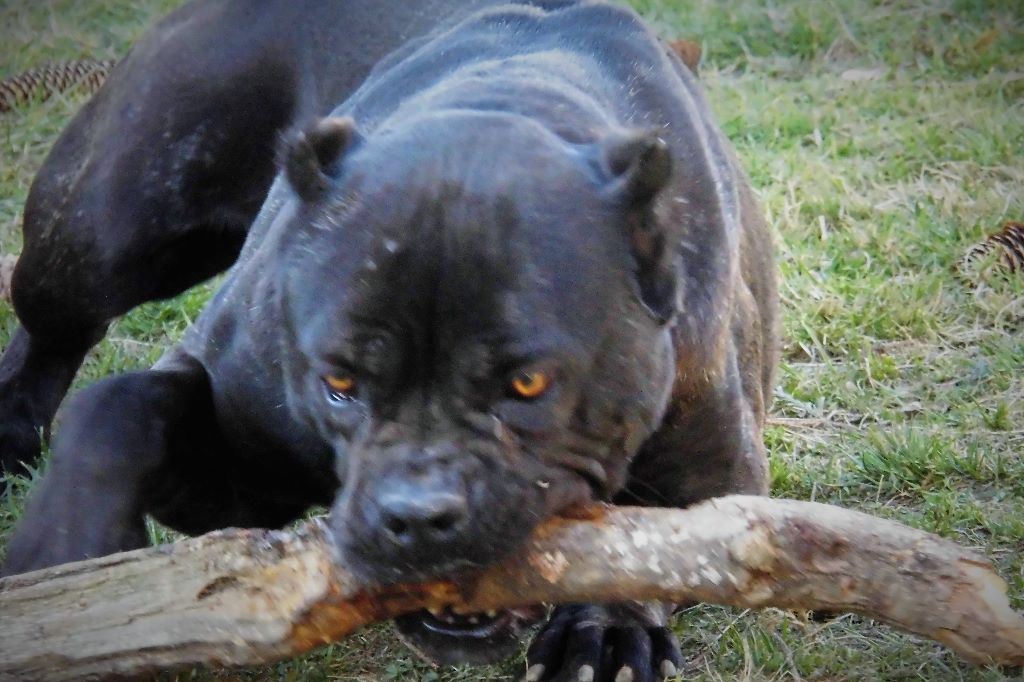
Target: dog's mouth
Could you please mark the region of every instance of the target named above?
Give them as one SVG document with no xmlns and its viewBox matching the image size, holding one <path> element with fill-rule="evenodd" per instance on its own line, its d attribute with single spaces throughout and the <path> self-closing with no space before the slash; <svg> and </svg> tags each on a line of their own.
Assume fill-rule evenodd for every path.
<svg viewBox="0 0 1024 682">
<path fill-rule="evenodd" d="M 547 616 L 545 606 L 538 605 L 513 609 L 505 609 L 479 613 L 462 614 L 454 612 L 450 608 L 421 610 L 396 618 L 395 624 L 402 639 L 420 656 L 437 664 L 455 664 L 460 663 L 485 664 L 497 662 L 515 653 L 526 630 Z"/>
<path fill-rule="evenodd" d="M 540 605 L 511 609 L 494 610 L 483 613 L 460 614 L 455 612 L 450 608 L 423 610 L 417 613 L 423 626 L 428 629 L 442 635 L 478 638 L 486 638 L 515 627 L 529 627 L 546 615 L 546 608 Z"/>
</svg>

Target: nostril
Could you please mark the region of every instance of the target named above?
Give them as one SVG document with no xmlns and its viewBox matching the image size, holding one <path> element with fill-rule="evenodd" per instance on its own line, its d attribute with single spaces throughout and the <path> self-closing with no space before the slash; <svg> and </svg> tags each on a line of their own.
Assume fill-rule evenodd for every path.
<svg viewBox="0 0 1024 682">
<path fill-rule="evenodd" d="M 430 524 L 434 531 L 441 533 L 449 532 L 457 526 L 463 515 L 457 510 L 452 509 L 445 511 L 439 513 L 430 519 Z"/>
<path fill-rule="evenodd" d="M 385 528 L 393 535 L 399 537 L 406 535 L 408 533 L 409 527 L 407 523 L 400 518 L 393 516 L 388 516 L 384 522 Z"/>
</svg>

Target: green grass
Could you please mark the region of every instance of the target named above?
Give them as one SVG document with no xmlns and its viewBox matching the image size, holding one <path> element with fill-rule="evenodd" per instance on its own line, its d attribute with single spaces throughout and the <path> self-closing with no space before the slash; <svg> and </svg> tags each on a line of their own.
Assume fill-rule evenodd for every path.
<svg viewBox="0 0 1024 682">
<path fill-rule="evenodd" d="M 840 504 L 936 532 L 988 555 L 1006 578 L 1015 607 L 1024 607 L 1024 279 L 984 275 L 966 284 L 950 271 L 967 247 L 1009 219 L 1024 219 L 1024 3 L 1018 1 L 894 0 L 880 2 L 773 0 L 635 0 L 635 4 L 664 36 L 698 38 L 706 51 L 701 77 L 724 130 L 733 139 L 778 233 L 778 255 L 783 275 L 784 355 L 768 438 L 774 494 Z M 1005 672 L 968 666 L 940 647 L 850 615 L 823 624 L 777 609 L 755 612 L 700 606 L 675 621 L 689 661 L 687 679 L 900 680 L 1007 680 Z M 0 7 L 0 76 L 51 60 L 121 55 L 143 27 L 175 3 L 171 0 L 63 1 Z M 493 668 L 433 669 L 414 660 L 385 627 L 375 627 L 308 658 L 245 673 L 241 677 L 307 680 L 475 680 L 510 679 L 521 670 L 521 660 Z M 33 172 L 81 99 L 73 97 L 35 103 L 0 119 L 0 252 L 18 252 L 20 212 Z M 209 295 L 209 285 L 171 301 L 141 307 L 113 326 L 106 340 L 91 355 L 76 384 L 151 363 L 181 332 Z M 30 482 L 21 480 L 0 503 L 0 545 L 18 516 Z M 16 323 L 11 309 L 0 303 L 0 344 L 6 342 Z"/>
</svg>

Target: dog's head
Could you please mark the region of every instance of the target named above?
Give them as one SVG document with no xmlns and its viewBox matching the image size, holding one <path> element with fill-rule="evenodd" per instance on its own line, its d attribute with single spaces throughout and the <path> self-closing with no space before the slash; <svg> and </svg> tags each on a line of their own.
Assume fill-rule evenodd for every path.
<svg viewBox="0 0 1024 682">
<path fill-rule="evenodd" d="M 332 508 L 332 525 L 348 562 L 377 582 L 423 579 L 477 567 L 513 552 L 540 521 L 573 504 L 609 498 L 623 486 L 630 457 L 649 436 L 665 410 L 675 369 L 668 322 L 675 308 L 675 274 L 672 256 L 650 208 L 671 174 L 668 148 L 655 135 L 622 131 L 588 143 L 572 144 L 527 119 L 496 113 L 448 112 L 421 116 L 363 138 L 349 119 L 327 118 L 290 140 L 284 154 L 285 173 L 298 199 L 290 209 L 278 291 L 284 328 L 282 352 L 290 409 L 334 445 L 342 488 Z M 401 619 L 400 627 L 418 649 L 436 660 L 483 661 L 508 653 L 522 613 L 464 616 L 422 613 Z"/>
</svg>

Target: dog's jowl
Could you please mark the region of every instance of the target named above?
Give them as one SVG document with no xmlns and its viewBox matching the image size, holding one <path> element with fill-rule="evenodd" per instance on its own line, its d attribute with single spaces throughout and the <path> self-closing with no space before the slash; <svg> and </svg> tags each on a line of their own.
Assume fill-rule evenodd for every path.
<svg viewBox="0 0 1024 682">
<path fill-rule="evenodd" d="M 776 352 L 776 292 L 770 240 L 753 195 L 687 67 L 629 10 L 595 1 L 349 3 L 271 1 L 257 10 L 237 0 L 189 3 L 154 29 L 64 133 L 34 184 L 26 216 L 26 255 L 15 278 L 15 302 L 26 327 L 8 349 L 0 379 L 17 377 L 18 391 L 0 400 L 6 432 L 4 463 L 31 457 L 38 445 L 25 435 L 50 417 L 82 354 L 110 318 L 144 300 L 174 293 L 228 264 L 246 241 L 219 291 L 183 340 L 150 370 L 106 379 L 78 394 L 65 409 L 50 468 L 10 546 L 5 571 L 11 573 L 140 546 L 145 514 L 190 534 L 227 526 L 281 526 L 316 504 L 331 505 L 331 526 L 348 562 L 371 581 L 406 581 L 464 572 L 511 554 L 542 519 L 589 500 L 676 507 L 728 492 L 767 492 L 762 431 Z M 559 606 L 527 653 L 530 679 L 611 679 L 625 667 L 637 682 L 671 674 L 682 658 L 667 625 L 670 604 Z M 398 628 L 413 649 L 438 662 L 488 662 L 514 652 L 522 630 L 546 613 L 541 607 L 473 616 L 422 612 L 399 619 Z M 76 310 L 73 343 L 56 344 L 51 305 Z M 82 219 L 73 224 L 41 214 L 58 205 L 82 206 Z M 196 69 L 168 69 L 167 42 Z M 53 280 L 39 274 L 63 256 L 69 273 Z M 70 177 L 71 163 L 106 171 Z M 109 295 L 96 289 L 96 273 L 108 273 Z M 178 30 L 203 16 L 199 32 Z M 89 156 L 106 145 L 121 155 Z"/>
</svg>

